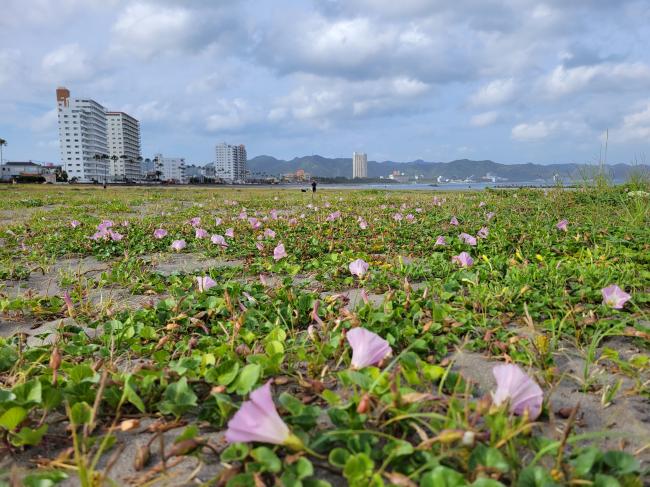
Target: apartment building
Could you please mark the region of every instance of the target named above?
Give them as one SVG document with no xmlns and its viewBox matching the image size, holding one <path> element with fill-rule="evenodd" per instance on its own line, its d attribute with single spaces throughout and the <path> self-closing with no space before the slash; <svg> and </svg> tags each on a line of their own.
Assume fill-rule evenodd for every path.
<svg viewBox="0 0 650 487">
<path fill-rule="evenodd" d="M 107 120 L 105 107 L 93 100 L 87 99 L 71 98 L 69 89 L 59 87 L 56 91 L 61 162 L 70 179 L 74 179 L 80 182 L 104 182 L 110 179 L 109 167 L 107 132 Z"/>
<path fill-rule="evenodd" d="M 140 125 L 138 120 L 131 116 L 123 112 L 107 112 L 107 118 L 109 161 L 109 172 L 112 178 L 117 181 L 128 180 L 134 181 L 140 179 L 142 174 L 141 165 L 142 160 L 141 155 L 141 146 Z"/>
<path fill-rule="evenodd" d="M 353 178 L 367 178 L 367 156 L 365 153 L 357 152 L 353 152 Z"/>
<path fill-rule="evenodd" d="M 232 183 L 242 183 L 246 181 L 247 175 L 246 167 L 247 157 L 246 149 L 244 145 L 231 145 L 224 142 L 216 145 L 215 176 Z"/>
</svg>

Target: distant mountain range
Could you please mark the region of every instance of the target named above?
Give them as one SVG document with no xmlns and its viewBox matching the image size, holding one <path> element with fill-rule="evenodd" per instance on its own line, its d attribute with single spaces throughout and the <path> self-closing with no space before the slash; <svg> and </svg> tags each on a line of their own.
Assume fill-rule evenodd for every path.
<svg viewBox="0 0 650 487">
<path fill-rule="evenodd" d="M 543 165 L 530 163 L 516 164 L 502 164 L 487 160 L 477 161 L 462 159 L 449 162 L 428 162 L 421 160 L 408 162 L 368 161 L 368 178 L 388 177 L 394 170 L 411 177 L 420 176 L 426 179 L 435 179 L 439 176 L 450 179 L 465 179 L 473 176 L 476 180 L 488 174 L 514 182 L 533 181 L 537 180 L 552 181 L 556 174 L 565 181 L 579 180 L 591 177 L 599 166 L 570 163 Z M 289 160 L 282 160 L 266 155 L 261 155 L 248 160 L 247 164 L 250 171 L 254 173 L 265 173 L 271 175 L 290 173 L 302 169 L 313 176 L 320 177 L 352 177 L 352 158 L 328 158 L 317 155 L 299 157 Z M 646 165 L 633 166 L 624 164 L 605 165 L 606 173 L 617 180 L 625 179 L 631 171 L 635 170 L 650 173 L 650 166 Z"/>
</svg>

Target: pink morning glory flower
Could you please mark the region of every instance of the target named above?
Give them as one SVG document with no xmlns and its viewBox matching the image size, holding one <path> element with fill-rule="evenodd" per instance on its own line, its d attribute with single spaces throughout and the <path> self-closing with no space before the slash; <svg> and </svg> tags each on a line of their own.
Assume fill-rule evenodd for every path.
<svg viewBox="0 0 650 487">
<path fill-rule="evenodd" d="M 258 229 L 261 225 L 261 224 L 257 218 L 252 217 L 248 219 L 248 221 L 252 229 Z"/>
<path fill-rule="evenodd" d="M 234 229 L 232 228 L 228 228 L 225 232 L 225 236 L 230 238 L 234 238 Z"/>
<path fill-rule="evenodd" d="M 204 229 L 200 228 L 196 228 L 195 231 L 195 237 L 199 239 L 202 239 L 208 237 L 208 232 Z"/>
<path fill-rule="evenodd" d="M 284 247 L 283 243 L 279 243 L 274 249 L 273 255 L 274 259 L 274 260 L 278 261 L 282 259 L 283 258 L 287 257 L 287 254 Z"/>
<path fill-rule="evenodd" d="M 190 225 L 196 228 L 197 227 L 201 224 L 201 218 L 199 217 L 195 217 L 191 219 L 190 218 L 189 224 L 190 222 Z"/>
<path fill-rule="evenodd" d="M 364 230 L 367 229 L 368 225 L 366 221 L 363 219 L 359 219 L 359 225 L 360 229 Z"/>
<path fill-rule="evenodd" d="M 611 307 L 614 309 L 622 309 L 627 301 L 631 300 L 631 295 L 627 293 L 616 285 L 614 284 L 602 289 L 601 291 L 603 298 L 603 304 Z"/>
<path fill-rule="evenodd" d="M 402 214 L 398 212 L 393 215 L 393 219 L 396 221 L 400 222 L 403 218 Z"/>
<path fill-rule="evenodd" d="M 476 238 L 466 233 L 460 233 L 459 238 L 465 243 L 472 246 L 476 246 L 477 242 Z"/>
<path fill-rule="evenodd" d="M 111 240 L 114 241 L 120 241 L 123 239 L 123 235 L 117 232 L 111 231 L 109 231 L 109 235 Z"/>
<path fill-rule="evenodd" d="M 251 393 L 249 400 L 244 402 L 236 413 L 228 423 L 228 427 L 225 436 L 228 443 L 245 442 L 258 442 L 288 446 L 296 450 L 302 449 L 303 445 L 300 439 L 293 435 L 278 413 L 271 394 L 271 381 L 268 382 Z"/>
<path fill-rule="evenodd" d="M 258 251 L 261 252 L 264 250 L 264 244 L 260 242 L 256 242 L 256 244 L 255 244 Z"/>
<path fill-rule="evenodd" d="M 442 201 L 436 196 L 434 196 L 433 200 L 433 204 L 437 206 L 441 206 L 442 205 Z"/>
<path fill-rule="evenodd" d="M 341 212 L 339 211 L 338 211 L 331 213 L 326 219 L 326 221 L 331 222 L 336 220 L 341 217 Z"/>
<path fill-rule="evenodd" d="M 154 238 L 159 239 L 161 239 L 168 235 L 168 233 L 165 229 L 159 228 L 155 230 L 153 234 Z"/>
<path fill-rule="evenodd" d="M 216 235 L 212 235 L 211 240 L 212 244 L 218 245 L 224 248 L 228 247 L 228 245 L 223 236 L 215 234 Z"/>
<path fill-rule="evenodd" d="M 171 248 L 176 251 L 178 252 L 186 247 L 186 243 L 185 240 L 181 240 L 174 240 L 171 245 Z"/>
<path fill-rule="evenodd" d="M 81 223 L 80 222 L 76 220 L 72 220 L 70 223 L 70 226 L 73 228 L 75 228 L 81 225 Z"/>
<path fill-rule="evenodd" d="M 409 213 L 409 214 L 406 215 L 406 220 L 409 222 L 413 222 L 415 219 L 414 215 Z"/>
<path fill-rule="evenodd" d="M 217 226 L 221 225 L 223 221 L 222 218 L 218 217 L 216 217 L 215 220 L 215 225 Z"/>
<path fill-rule="evenodd" d="M 238 216 L 239 219 L 244 220 L 248 217 L 246 212 L 242 210 Z"/>
<path fill-rule="evenodd" d="M 264 237 L 273 239 L 274 238 L 276 237 L 276 232 L 271 229 L 266 228 L 264 232 Z"/>
<path fill-rule="evenodd" d="M 561 220 L 556 224 L 556 228 L 559 230 L 564 231 L 568 231 L 568 220 L 564 219 L 562 220 Z"/>
<path fill-rule="evenodd" d="M 291 218 L 288 222 L 289 225 L 291 226 L 295 226 L 299 223 L 298 222 L 296 218 Z"/>
<path fill-rule="evenodd" d="M 108 237 L 108 232 L 105 230 L 102 230 L 98 231 L 90 237 L 91 239 L 96 241 L 102 239 L 104 239 Z"/>
<path fill-rule="evenodd" d="M 540 415 L 543 401 L 543 392 L 539 385 L 524 372 L 519 366 L 512 364 L 503 364 L 494 367 L 492 371 L 497 383 L 496 391 L 492 393 L 492 399 L 494 404 L 498 406 L 507 401 L 509 401 L 510 411 L 517 415 L 522 415 L 527 411 L 529 418 L 533 421 Z"/>
<path fill-rule="evenodd" d="M 277 210 L 274 209 L 270 211 L 270 215 L 273 220 L 277 220 L 278 219 L 278 215 Z"/>
<path fill-rule="evenodd" d="M 458 255 L 452 257 L 452 262 L 459 264 L 462 267 L 468 267 L 472 266 L 474 261 L 473 260 L 471 256 L 466 252 L 462 252 Z"/>
<path fill-rule="evenodd" d="M 482 227 L 477 233 L 477 237 L 484 239 L 488 237 L 489 233 L 489 229 L 486 227 Z"/>
<path fill-rule="evenodd" d="M 435 246 L 446 246 L 447 244 L 446 240 L 444 236 L 438 236 L 434 245 Z"/>
<path fill-rule="evenodd" d="M 488 212 L 486 215 L 487 220 L 490 221 L 496 214 L 493 212 Z"/>
<path fill-rule="evenodd" d="M 217 283 L 212 279 L 208 276 L 198 277 L 199 276 L 196 277 L 197 285 L 198 289 L 201 293 L 208 290 L 213 287 L 217 285 Z"/>
<path fill-rule="evenodd" d="M 486 202 L 485 201 L 481 201 L 478 206 L 480 207 L 478 208 L 481 208 L 485 206 L 486 206 Z"/>
<path fill-rule="evenodd" d="M 370 265 L 361 259 L 357 259 L 349 264 L 349 269 L 352 275 L 356 275 L 357 277 L 362 278 L 366 273 Z"/>
<path fill-rule="evenodd" d="M 459 222 L 455 216 L 453 216 L 450 221 L 450 225 L 458 226 L 459 224 Z"/>
<path fill-rule="evenodd" d="M 392 353 L 391 348 L 387 341 L 382 338 L 378 335 L 362 327 L 358 327 L 352 329 L 347 332 L 346 337 L 353 351 L 351 362 L 352 367 L 356 369 L 361 369 L 365 367 L 379 363 L 386 357 Z"/>
</svg>

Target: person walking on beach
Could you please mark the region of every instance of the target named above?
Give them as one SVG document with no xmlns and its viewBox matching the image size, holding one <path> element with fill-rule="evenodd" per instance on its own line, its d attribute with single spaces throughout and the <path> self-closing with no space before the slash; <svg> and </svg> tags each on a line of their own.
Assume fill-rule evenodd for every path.
<svg viewBox="0 0 650 487">
<path fill-rule="evenodd" d="M 312 180 L 311 184 L 312 188 L 312 193 L 315 193 L 316 191 L 317 184 L 316 180 Z"/>
</svg>

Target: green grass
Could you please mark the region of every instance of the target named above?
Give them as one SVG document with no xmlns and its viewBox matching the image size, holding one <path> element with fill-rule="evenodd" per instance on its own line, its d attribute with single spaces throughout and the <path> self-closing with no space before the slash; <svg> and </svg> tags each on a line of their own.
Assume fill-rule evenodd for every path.
<svg viewBox="0 0 650 487">
<path fill-rule="evenodd" d="M 3 319 L 45 321 L 72 315 L 77 323 L 59 331 L 54 345 L 26 347 L 19 336 L 0 338 L 0 454 L 24 455 L 48 440 L 53 418 L 64 416 L 74 436 L 74 454 L 46 471 L 23 469 L 21 476 L 52 475 L 52 483 L 75 474 L 83 485 L 102 485 L 112 476 L 98 467 L 99 458 L 113 454 L 114 429 L 123 419 L 157 417 L 189 423 L 180 439 L 196 441 L 187 454 L 215 463 L 215 449 L 232 475 L 229 485 L 255 485 L 255 481 L 288 485 L 327 485 L 323 472 L 351 485 L 567 485 L 640 485 L 647 470 L 630 454 L 600 451 L 597 433 L 589 442 L 570 431 L 565 439 L 549 436 L 549 430 L 493 406 L 448 362 L 458 347 L 498 360 L 506 359 L 527 367 L 548 393 L 564 376 L 555 364 L 557 349 L 568 344 L 585 357 L 578 387 L 607 404 L 616 399 L 620 386 L 602 384 L 589 374 L 608 336 L 626 336 L 647 353 L 650 276 L 650 200 L 628 195 L 627 190 L 648 191 L 647 183 L 637 178 L 629 188 L 604 184 L 572 190 L 500 190 L 435 194 L 447 200 L 439 207 L 430 192 L 319 191 L 312 203 L 312 195 L 286 190 L 160 188 L 0 187 L 0 278 L 8 281 L 41 274 L 65 257 L 90 257 L 110 263 L 110 269 L 93 276 L 70 272 L 57 275 L 59 288 L 68 291 L 75 306 L 69 312 L 61 296 L 11 295 L 0 287 L 0 312 Z M 202 436 L 222 430 L 251 391 L 274 377 L 276 402 L 284 420 L 309 448 L 299 459 L 285 448 L 268 445 L 212 445 Z M 353 371 L 344 331 L 354 326 L 363 326 L 390 341 L 394 359 L 390 365 Z M 148 263 L 149 256 L 170 253 L 171 241 L 183 238 L 188 244 L 182 253 L 244 263 L 235 267 L 214 267 L 192 274 L 160 275 Z M 162 298 L 156 305 L 114 311 L 94 305 L 90 298 L 94 291 L 115 289 Z M 318 295 L 323 291 L 339 291 L 362 286 L 370 293 L 387 294 L 382 305 L 346 309 L 343 301 Z M 211 236 L 233 227 L 235 235 L 225 250 L 196 237 L 188 221 L 196 216 Z M 601 289 L 615 283 L 633 296 L 621 311 L 602 305 Z M 648 371 L 648 360 L 624 361 L 609 353 L 621 376 L 639 376 Z M 110 218 L 123 240 L 90 240 L 99 222 Z M 350 274 L 348 264 L 359 257 L 371 265 L 362 283 Z M 461 231 L 474 235 L 486 225 L 490 235 L 471 248 L 457 237 Z M 197 292 L 195 278 L 208 273 L 218 285 L 204 293 Z M 450 260 L 464 250 L 472 255 L 475 265 L 464 270 Z M 276 262 L 272 257 L 275 244 L 283 242 L 289 257 Z M 126 371 L 119 366 L 126 360 L 141 359 L 148 366 Z M 649 384 L 639 380 L 632 394 L 649 398 Z M 322 324 L 308 332 L 316 300 Z M 259 274 L 278 276 L 277 287 L 262 285 Z M 263 223 L 257 230 L 239 216 L 242 211 Z M 294 276 L 307 276 L 315 282 L 302 287 L 291 283 Z M 547 406 L 538 421 L 546 425 L 554 414 Z M 157 227 L 170 233 L 160 241 L 151 237 Z M 561 218 L 570 221 L 567 233 L 554 227 Z M 277 237 L 258 239 L 266 227 L 274 230 Z M 446 236 L 448 246 L 433 247 L 438 235 Z M 397 213 L 414 215 L 414 222 L 392 218 Z M 328 222 L 327 215 L 339 210 L 341 218 Z M 461 222 L 457 228 L 448 223 L 453 215 Z M 368 222 L 367 230 L 359 228 L 358 217 Z M 82 224 L 75 229 L 68 223 L 75 218 Z M 532 323 L 532 334 L 520 331 Z M 83 327 L 100 330 L 96 337 Z"/>
</svg>

